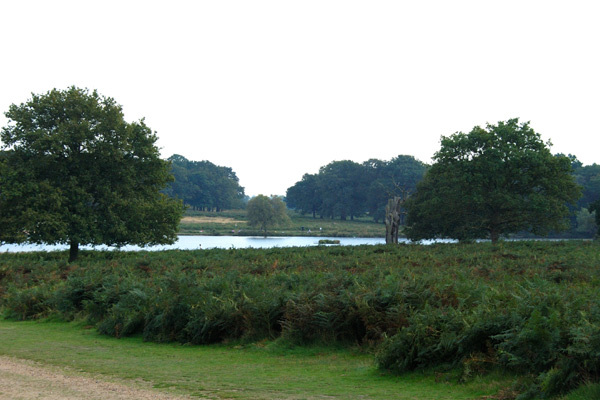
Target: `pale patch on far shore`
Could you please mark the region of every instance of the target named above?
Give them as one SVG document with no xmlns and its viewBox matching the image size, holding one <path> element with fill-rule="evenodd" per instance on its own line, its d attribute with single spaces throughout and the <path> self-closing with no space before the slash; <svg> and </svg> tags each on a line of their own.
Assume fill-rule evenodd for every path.
<svg viewBox="0 0 600 400">
<path fill-rule="evenodd" d="M 247 221 L 237 220 L 233 218 L 225 217 L 218 217 L 196 216 L 186 216 L 181 219 L 181 223 L 210 223 L 223 224 L 240 223 L 244 223 Z"/>
</svg>

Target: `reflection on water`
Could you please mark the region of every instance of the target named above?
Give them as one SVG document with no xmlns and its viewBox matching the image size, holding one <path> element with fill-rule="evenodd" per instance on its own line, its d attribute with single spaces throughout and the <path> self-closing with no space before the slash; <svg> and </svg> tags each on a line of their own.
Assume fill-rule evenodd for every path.
<svg viewBox="0 0 600 400">
<path fill-rule="evenodd" d="M 347 246 L 369 244 L 367 245 L 384 244 L 386 239 L 380 238 L 344 238 L 322 237 L 266 237 L 222 236 L 179 236 L 177 242 L 172 245 L 164 245 L 144 247 L 136 246 L 125 246 L 120 249 L 127 251 L 147 250 L 154 251 L 176 249 L 184 250 L 199 249 L 222 248 L 262 248 L 285 247 L 295 247 L 316 246 L 321 239 L 339 240 L 341 245 Z M 39 245 L 29 244 L 17 245 L 7 244 L 0 246 L 0 252 L 21 252 L 67 250 L 69 245 Z M 96 246 L 95 249 L 99 250 L 114 249 L 106 246 Z M 94 247 L 86 246 L 82 246 L 81 249 L 91 249 Z"/>
</svg>

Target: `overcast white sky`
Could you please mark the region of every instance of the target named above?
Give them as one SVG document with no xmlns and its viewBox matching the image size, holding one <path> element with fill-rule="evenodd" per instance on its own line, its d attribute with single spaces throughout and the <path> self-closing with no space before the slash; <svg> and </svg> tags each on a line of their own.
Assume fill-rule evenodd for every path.
<svg viewBox="0 0 600 400">
<path fill-rule="evenodd" d="M 47 1 L 0 1 L 0 127 L 8 123 L 3 114 L 11 104 L 26 102 L 33 94 L 74 85 L 96 90 L 122 104 L 128 122 L 145 117 L 148 125 L 157 132 L 163 157 L 180 154 L 191 160 L 205 160 L 233 168 L 248 194 L 282 194 L 306 173 L 313 173 L 331 161 L 348 159 L 361 162 L 371 158 L 387 159 L 406 153 L 428 163 L 439 148 L 440 136 L 519 116 L 553 144 L 552 152 L 573 153 L 585 164 L 599 163 L 600 128 L 597 119 L 600 112 L 600 2 L 591 0 L 415 1 L 242 0 L 188 1 Z"/>
</svg>

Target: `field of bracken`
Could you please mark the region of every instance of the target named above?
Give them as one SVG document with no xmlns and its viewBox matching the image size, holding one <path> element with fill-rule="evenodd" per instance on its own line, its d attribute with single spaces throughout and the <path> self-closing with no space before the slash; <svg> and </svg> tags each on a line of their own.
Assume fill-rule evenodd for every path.
<svg viewBox="0 0 600 400">
<path fill-rule="evenodd" d="M 76 263 L 67 264 L 65 253 L 0 254 L 0 303 L 5 317 L 22 320 L 51 317 L 66 320 L 81 320 L 95 326 L 102 333 L 118 337 L 141 334 L 146 341 L 198 344 L 276 340 L 295 345 L 333 343 L 359 347 L 373 354 L 381 370 L 396 374 L 421 369 L 459 370 L 462 381 L 494 370 L 517 372 L 514 390 L 522 398 L 561 394 L 585 384 L 596 384 L 600 378 L 600 243 L 588 241 L 526 242 L 459 244 L 255 249 L 146 252 L 83 252 Z"/>
</svg>

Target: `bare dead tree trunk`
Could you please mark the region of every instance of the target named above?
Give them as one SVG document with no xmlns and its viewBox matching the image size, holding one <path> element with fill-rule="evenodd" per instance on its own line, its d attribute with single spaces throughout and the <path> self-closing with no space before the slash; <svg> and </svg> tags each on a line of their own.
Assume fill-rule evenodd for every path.
<svg viewBox="0 0 600 400">
<path fill-rule="evenodd" d="M 398 232 L 400 224 L 401 216 L 401 207 L 403 203 L 403 199 L 400 197 L 395 197 L 388 200 L 388 203 L 386 207 L 385 223 L 386 225 L 386 244 L 398 244 Z"/>
<path fill-rule="evenodd" d="M 396 184 L 395 185 L 396 189 L 401 191 L 400 197 L 395 195 L 389 199 L 386 208 L 385 216 L 386 232 L 386 244 L 398 244 L 399 228 L 404 222 L 404 214 L 403 207 L 410 194 L 409 190 Z"/>
</svg>

